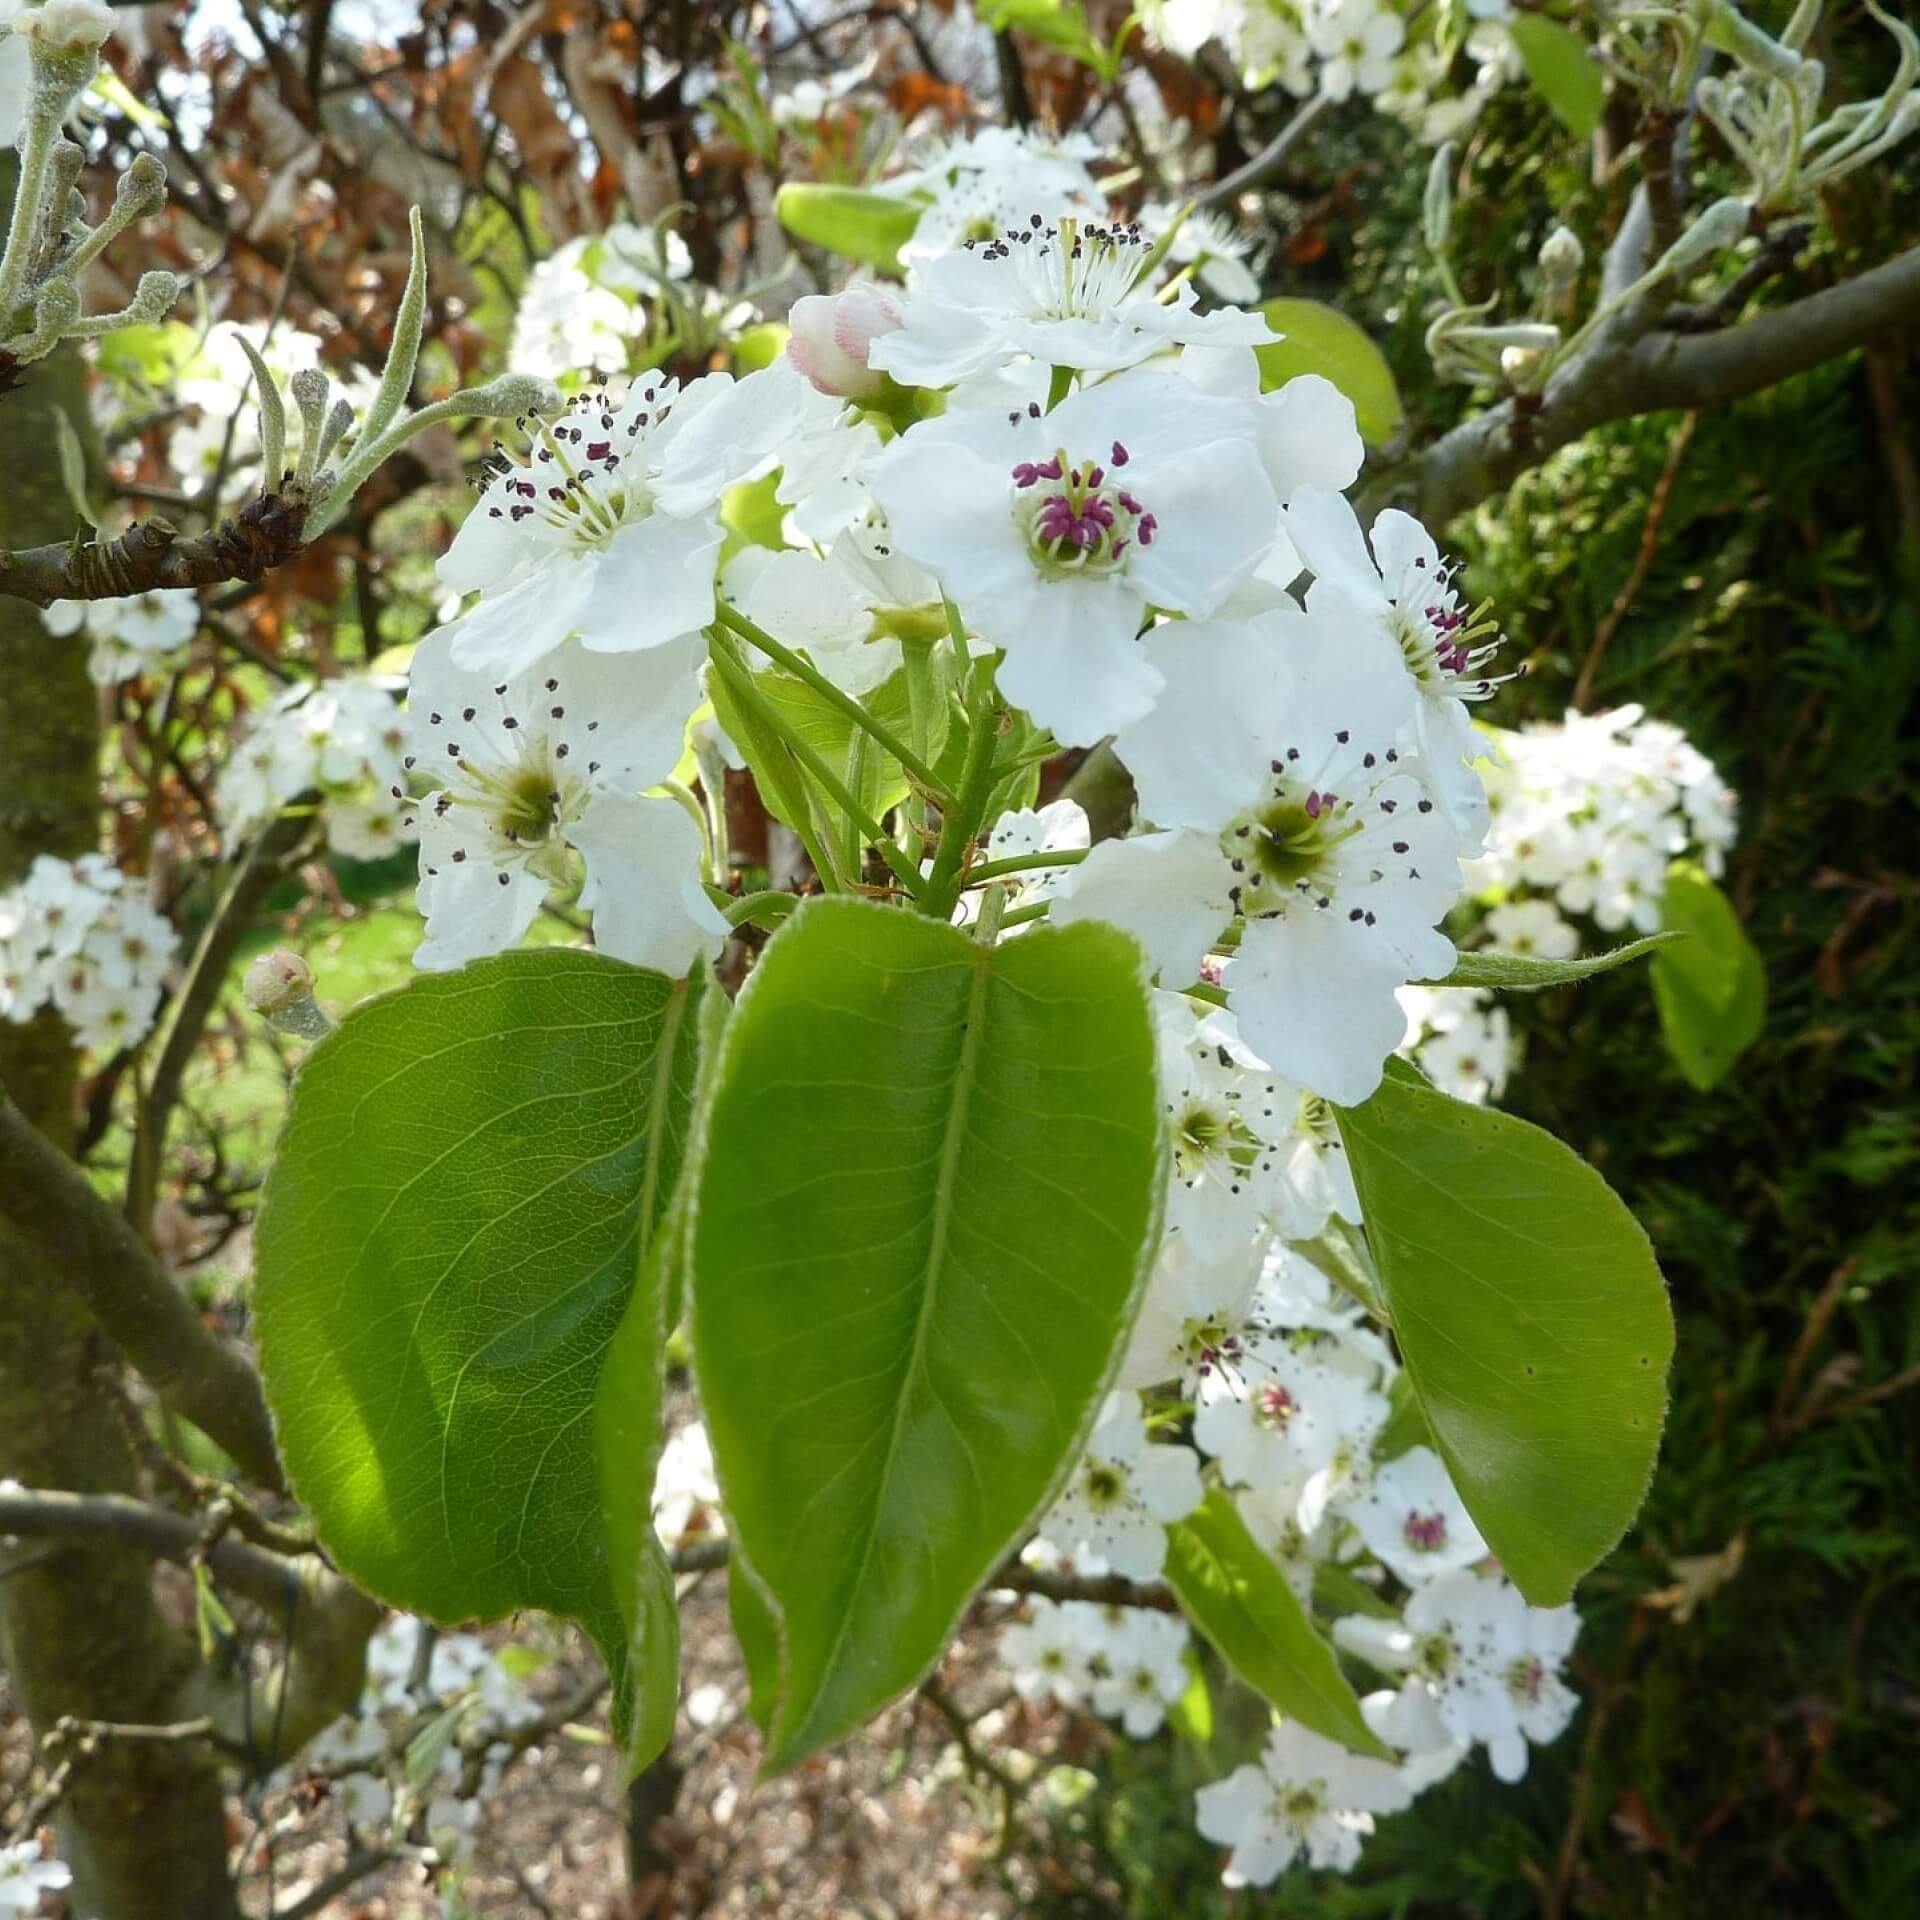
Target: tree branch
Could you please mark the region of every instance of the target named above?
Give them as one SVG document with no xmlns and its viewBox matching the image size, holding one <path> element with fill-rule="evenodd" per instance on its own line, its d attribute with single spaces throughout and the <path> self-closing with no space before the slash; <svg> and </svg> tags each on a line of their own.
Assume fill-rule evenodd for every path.
<svg viewBox="0 0 1920 1920">
<path fill-rule="evenodd" d="M 365 1681 L 365 1647 L 386 1610 L 312 1555 L 292 1561 L 226 1533 L 209 1540 L 207 1522 L 125 1496 L 0 1487 L 0 1536 L 99 1539 L 102 1535 L 156 1557 L 191 1565 L 198 1558 L 230 1591 L 267 1615 L 284 1637 L 284 1657 L 264 1681 L 241 1661 L 228 1674 L 197 1668 L 182 1690 L 187 1712 L 208 1715 L 215 1738 L 248 1755 L 258 1773 L 269 1772 L 360 1697 Z"/>
<path fill-rule="evenodd" d="M 110 542 L 81 545 L 64 542 L 0 552 L 0 592 L 44 607 L 56 599 L 97 600 L 168 588 L 192 588 L 235 581 L 255 582 L 300 551 L 311 501 L 291 488 L 287 493 L 262 493 L 207 533 L 185 539 L 163 516 L 148 516 Z"/>
<path fill-rule="evenodd" d="M 0 1092 L 0 1215 L 33 1242 L 84 1298 L 99 1326 L 172 1410 L 197 1425 L 229 1453 L 252 1481 L 278 1491 L 285 1483 L 258 1374 L 236 1348 L 207 1330 L 194 1308 L 124 1218 L 98 1193 L 83 1174 Z"/>
<path fill-rule="evenodd" d="M 1365 489 L 1368 510 L 1403 501 L 1436 529 L 1498 491 L 1553 452 L 1609 422 L 1667 410 L 1711 411 L 1842 355 L 1920 325 L 1920 246 L 1850 280 L 1722 331 L 1704 335 L 1606 330 L 1550 380 L 1523 433 L 1516 433 L 1516 406 L 1508 399 L 1452 429 L 1430 448 Z"/>
<path fill-rule="evenodd" d="M 168 1129 L 186 1070 L 226 981 L 231 962 L 272 888 L 287 870 L 287 860 L 309 830 L 311 820 L 297 812 L 287 812 L 266 829 L 240 862 L 197 946 L 184 981 L 167 1014 L 163 1039 L 137 1110 L 125 1215 L 145 1239 L 158 1188 Z"/>
<path fill-rule="evenodd" d="M 1178 1601 L 1171 1588 L 1160 1582 L 1137 1582 L 1117 1575 L 1086 1576 L 1036 1569 L 1013 1557 L 1002 1564 L 982 1583 L 985 1589 L 1005 1589 L 1059 1601 L 1079 1600 L 1105 1606 L 1121 1606 L 1166 1612 L 1178 1611 Z M 730 1543 L 722 1537 L 698 1540 L 669 1553 L 670 1566 L 675 1574 L 711 1571 L 727 1564 Z"/>
</svg>

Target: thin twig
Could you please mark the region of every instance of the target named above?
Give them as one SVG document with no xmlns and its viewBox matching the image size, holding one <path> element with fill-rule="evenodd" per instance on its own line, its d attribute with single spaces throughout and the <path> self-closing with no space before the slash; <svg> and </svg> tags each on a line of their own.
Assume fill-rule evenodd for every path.
<svg viewBox="0 0 1920 1920">
<path fill-rule="evenodd" d="M 1275 172 L 1298 139 L 1316 123 L 1332 103 L 1325 95 L 1316 95 L 1302 106 L 1266 147 L 1239 168 L 1194 197 L 1195 207 L 1205 207 L 1226 201 Z"/>
<path fill-rule="evenodd" d="M 1700 417 L 1696 411 L 1684 413 L 1672 439 L 1663 469 L 1653 490 L 1636 559 L 1628 577 L 1597 626 L 1571 697 L 1571 707 L 1584 711 L 1590 702 L 1599 667 L 1617 630 L 1645 584 L 1655 562 L 1662 525 L 1673 494 L 1681 466 Z"/>
</svg>

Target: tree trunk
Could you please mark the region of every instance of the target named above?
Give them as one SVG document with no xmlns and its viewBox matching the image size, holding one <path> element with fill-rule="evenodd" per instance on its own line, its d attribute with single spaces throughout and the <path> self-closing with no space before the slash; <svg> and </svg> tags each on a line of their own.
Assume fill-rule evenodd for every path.
<svg viewBox="0 0 1920 1920">
<path fill-rule="evenodd" d="M 42 1735 L 61 1716 L 150 1724 L 177 1717 L 177 1691 L 196 1656 L 190 1642 L 156 1608 L 149 1561 L 119 1548 L 62 1545 L 47 1558 L 31 1543 L 8 1557 L 24 1566 L 0 1581 L 0 1650 L 13 1692 Z M 91 1920 L 226 1920 L 238 1912 L 227 1868 L 221 1788 L 212 1756 L 197 1744 L 118 1743 L 78 1761 L 58 1818 L 60 1852 L 75 1874 L 70 1910 Z M 117 1414 L 92 1377 L 109 1352 L 75 1291 L 42 1259 L 0 1225 L 0 1474 L 30 1486 L 88 1492 L 138 1492 L 133 1465 Z M 0 890 L 17 883 L 39 853 L 69 858 L 94 848 L 99 814 L 97 696 L 86 675 L 84 641 L 51 637 L 27 603 L 0 598 Z M 21 386 L 0 400 L 0 548 L 67 536 L 75 519 L 61 486 L 51 418 L 58 408 L 85 424 L 81 368 L 65 353 L 26 370 Z M 49 1009 L 25 1027 L 0 1020 L 0 1081 L 31 1120 L 63 1147 L 71 1141 L 76 1060 L 64 1022 Z M 0 156 L 0 208 L 10 202 L 12 155 Z"/>
</svg>

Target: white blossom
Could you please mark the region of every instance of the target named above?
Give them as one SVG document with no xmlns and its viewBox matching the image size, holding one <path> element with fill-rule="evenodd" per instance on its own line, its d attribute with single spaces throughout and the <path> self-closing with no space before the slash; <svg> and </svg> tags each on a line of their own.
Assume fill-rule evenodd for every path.
<svg viewBox="0 0 1920 1920">
<path fill-rule="evenodd" d="M 1524 1776 L 1529 1742 L 1542 1744 L 1559 1737 L 1579 1704 L 1559 1673 L 1579 1631 L 1573 1607 L 1534 1608 L 1503 1578 L 1458 1570 L 1420 1587 L 1407 1604 L 1403 1622 L 1349 1615 L 1335 1623 L 1334 1637 L 1338 1645 L 1384 1671 L 1404 1673 L 1403 1692 L 1427 1697 L 1455 1742 L 1485 1745 L 1496 1776 L 1509 1783 Z"/>
<path fill-rule="evenodd" d="M 1383 1062 L 1404 1033 L 1394 990 L 1407 981 L 1444 976 L 1453 962 L 1453 946 L 1435 926 L 1460 892 L 1456 836 L 1419 777 L 1418 759 L 1397 747 L 1412 707 L 1411 683 L 1386 635 L 1320 615 L 1278 609 L 1248 622 L 1167 623 L 1149 635 L 1142 649 L 1168 689 L 1149 715 L 1120 729 L 1115 746 L 1134 776 L 1142 813 L 1162 830 L 1100 845 L 1075 872 L 1055 920 L 1106 919 L 1135 934 L 1165 985 L 1189 982 L 1236 915 L 1245 923 L 1223 978 L 1245 1042 L 1268 1064 L 1328 1100 L 1357 1105 L 1377 1087 Z"/>
<path fill-rule="evenodd" d="M 1362 1840 L 1374 1830 L 1374 1814 L 1403 1810 L 1413 1797 L 1398 1769 L 1383 1761 L 1356 1754 L 1291 1720 L 1272 1730 L 1257 1765 L 1242 1765 L 1225 1780 L 1199 1789 L 1196 1816 L 1202 1835 L 1233 1849 L 1223 1877 L 1229 1887 L 1270 1885 L 1297 1857 L 1316 1868 L 1349 1869 L 1358 1861 Z"/>
<path fill-rule="evenodd" d="M 1071 1549 L 1095 1552 L 1117 1572 L 1131 1578 L 1150 1579 L 1161 1573 L 1166 1551 L 1165 1526 L 1198 1506 L 1202 1493 L 1197 1458 L 1190 1448 L 1176 1444 L 1149 1444 L 1137 1394 L 1122 1391 L 1109 1395 L 1083 1455 L 1045 1521 L 1046 1532 Z"/>
<path fill-rule="evenodd" d="M 901 550 L 930 569 L 984 640 L 1007 651 L 998 676 L 1003 693 L 1066 744 L 1088 744 L 1148 714 L 1166 679 L 1134 637 L 1149 605 L 1200 618 L 1212 613 L 1259 562 L 1274 537 L 1275 499 L 1241 408 L 1200 394 L 1176 375 L 1135 371 L 1072 394 L 1049 414 L 1035 402 L 1008 414 L 960 411 L 914 426 L 873 463 L 872 484 Z"/>
</svg>

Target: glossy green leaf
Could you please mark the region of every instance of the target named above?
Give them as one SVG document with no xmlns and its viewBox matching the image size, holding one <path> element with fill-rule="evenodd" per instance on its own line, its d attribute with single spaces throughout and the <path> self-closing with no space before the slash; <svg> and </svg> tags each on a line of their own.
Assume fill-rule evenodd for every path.
<svg viewBox="0 0 1920 1920">
<path fill-rule="evenodd" d="M 921 202 L 853 187 L 791 181 L 778 190 L 775 210 L 781 223 L 795 237 L 852 260 L 890 272 L 900 271 L 899 249 L 910 240 L 921 216 Z"/>
<path fill-rule="evenodd" d="M 1392 370 L 1375 342 L 1347 316 L 1332 306 L 1307 299 L 1275 299 L 1262 304 L 1261 311 L 1282 340 L 1255 349 L 1264 390 L 1271 391 L 1300 375 L 1317 374 L 1330 381 L 1354 404 L 1359 432 L 1369 445 L 1380 446 L 1391 440 L 1404 424 L 1404 410 Z"/>
<path fill-rule="evenodd" d="M 533 1606 L 576 1618 L 592 1633 L 616 1678 L 622 1718 L 631 1695 L 630 1638 L 640 1628 L 652 1676 L 662 1627 L 656 1611 L 636 1618 L 644 1593 L 638 1555 L 659 1443 L 658 1308 L 634 1282 L 659 1268 L 646 1257 L 681 1164 L 696 1074 L 697 987 L 579 951 L 517 952 L 413 983 L 354 1011 L 303 1063 L 257 1232 L 254 1308 L 265 1378 L 290 1479 L 339 1565 L 376 1597 L 445 1622 L 492 1617 Z M 623 1402 L 610 1422 L 595 1404 L 608 1366 Z"/>
<path fill-rule="evenodd" d="M 1703 1092 L 1717 1085 L 1742 1053 L 1760 1036 L 1766 1014 L 1766 983 L 1763 965 L 1725 894 L 1699 866 L 1676 862 L 1668 871 L 1662 911 L 1668 928 L 1688 937 L 1655 958 L 1652 974 L 1654 996 L 1667 1046 L 1688 1082 Z"/>
<path fill-rule="evenodd" d="M 1045 1507 L 1084 1439 L 1123 1345 L 1154 1249 L 1163 1159 L 1152 1036 L 1137 949 L 1121 934 L 1089 924 L 984 947 L 947 924 L 843 897 L 808 901 L 773 938 L 737 1004 L 723 1053 L 695 1206 L 693 1321 L 696 1367 L 734 1545 L 776 1618 L 781 1658 L 764 1765 L 778 1771 L 840 1737 L 926 1673 L 975 1591 Z"/>
<path fill-rule="evenodd" d="M 763 1734 L 768 1730 L 779 1693 L 779 1624 L 773 1608 L 737 1554 L 729 1560 L 728 1594 L 730 1618 L 748 1678 L 747 1713 Z"/>
<path fill-rule="evenodd" d="M 1192 1624 L 1208 1639 L 1237 1675 L 1283 1713 L 1325 1737 L 1382 1760 L 1392 1757 L 1366 1725 L 1357 1699 L 1329 1643 L 1318 1633 L 1277 1563 L 1254 1540 L 1228 1491 L 1215 1485 L 1199 1509 L 1169 1527 L 1166 1575 Z"/>
<path fill-rule="evenodd" d="M 1654 954 L 1682 937 L 1678 932 L 1664 931 L 1622 945 L 1603 954 L 1560 960 L 1489 950 L 1459 953 L 1454 969 L 1437 985 L 1505 991 L 1535 991 L 1578 982 Z"/>
<path fill-rule="evenodd" d="M 1539 13 L 1516 13 L 1504 22 L 1533 84 L 1557 118 L 1580 139 L 1589 138 L 1598 127 L 1604 105 L 1604 79 L 1584 39 L 1566 26 Z"/>
<path fill-rule="evenodd" d="M 1439 1095 L 1403 1063 L 1391 1062 L 1381 1089 L 1361 1108 L 1338 1111 L 1339 1124 L 1402 1357 L 1434 1441 L 1483 1534 L 1527 1599 L 1542 1606 L 1566 1601 L 1576 1580 L 1618 1541 L 1644 1497 L 1659 1444 L 1674 1331 L 1666 1291 L 1643 1230 L 1597 1172 L 1555 1138 L 1517 1118 Z"/>
</svg>

